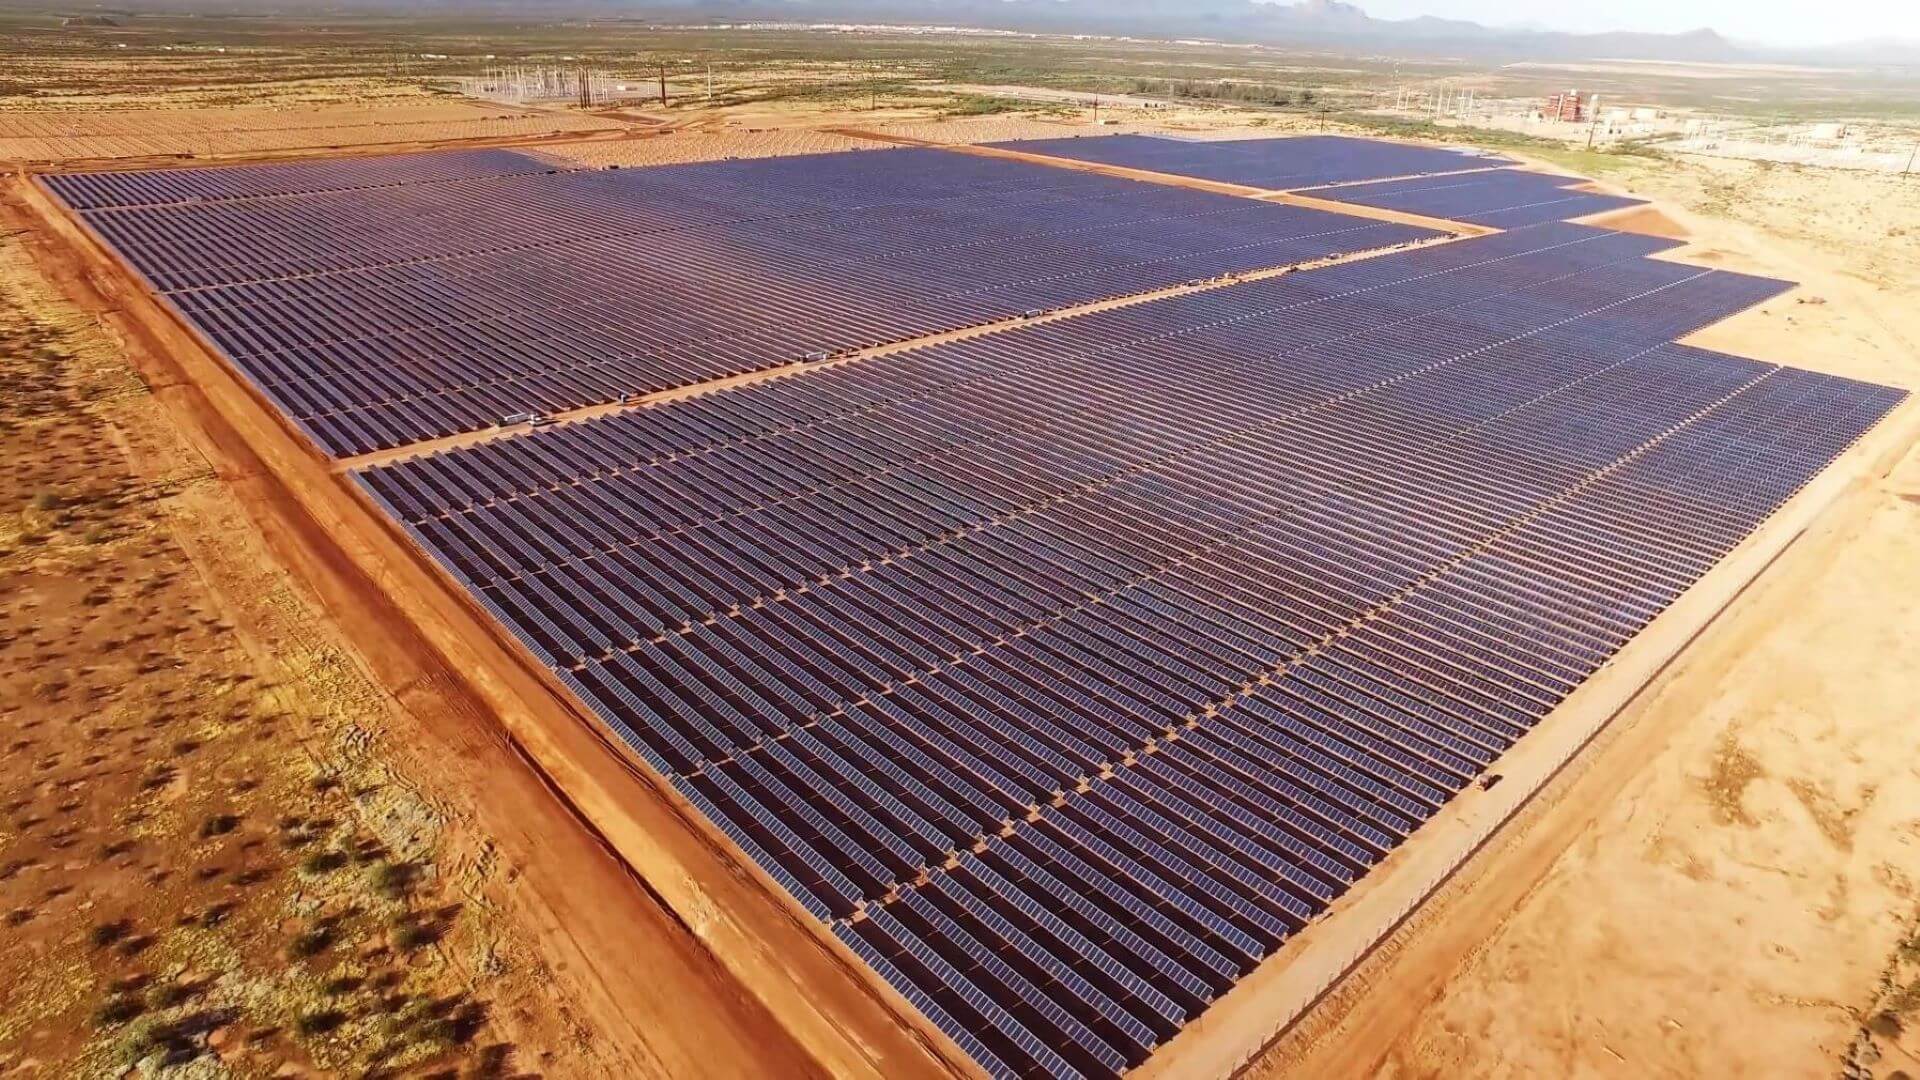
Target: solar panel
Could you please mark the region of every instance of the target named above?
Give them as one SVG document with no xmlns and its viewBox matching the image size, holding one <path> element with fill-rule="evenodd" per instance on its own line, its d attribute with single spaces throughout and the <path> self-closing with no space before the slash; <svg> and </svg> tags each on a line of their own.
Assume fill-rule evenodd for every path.
<svg viewBox="0 0 1920 1080">
<path fill-rule="evenodd" d="M 898 150 L 620 170 L 557 170 L 504 151 L 232 168 L 54 176 L 44 180 L 325 451 L 348 456 L 883 344 L 1163 287 L 1434 237 L 1430 230 L 1016 162 L 927 150 Z"/>
<path fill-rule="evenodd" d="M 1291 937 L 1476 778 L 1682 592 L 1905 397 L 1903 392 L 1671 343 L 1785 287 L 1776 281 L 1645 258 L 1668 241 L 1553 223 L 948 342 L 358 471 L 353 475 L 617 732 L 816 916 L 994 1075 L 1111 1075 L 1134 1065 Z"/>
<path fill-rule="evenodd" d="M 1644 204 L 1644 200 L 1572 190 L 1573 186 L 1584 183 L 1580 178 L 1507 169 L 1495 169 L 1463 174 L 1341 185 L 1315 191 L 1316 197 L 1509 229 L 1577 218 L 1625 207 Z"/>
<path fill-rule="evenodd" d="M 1199 141 L 1148 135 L 1124 134 L 1005 142 L 992 145 L 1004 149 L 1268 189 L 1299 189 L 1346 182 L 1467 171 L 1512 164 L 1512 160 L 1472 149 L 1420 146 L 1341 136 L 1310 136 Z"/>
<path fill-rule="evenodd" d="M 433 153 L 318 159 L 259 165 L 55 175 L 46 180 L 71 207 L 82 210 L 278 197 L 552 172 L 556 167 L 535 157 L 507 150 L 468 150 Z"/>
</svg>

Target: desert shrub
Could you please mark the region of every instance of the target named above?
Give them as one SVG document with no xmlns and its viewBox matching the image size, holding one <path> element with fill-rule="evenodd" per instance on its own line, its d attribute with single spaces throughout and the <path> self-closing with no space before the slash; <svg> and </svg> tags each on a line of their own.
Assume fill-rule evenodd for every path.
<svg viewBox="0 0 1920 1080">
<path fill-rule="evenodd" d="M 324 1010 L 317 1012 L 305 1014 L 296 1019 L 295 1028 L 301 1035 L 308 1036 L 324 1035 L 338 1029 L 346 1020 L 345 1014 L 337 1010 Z"/>
<path fill-rule="evenodd" d="M 322 984 L 321 991 L 329 996 L 337 996 L 354 992 L 364 986 L 364 980 L 358 977 L 349 975 L 331 977 Z"/>
<path fill-rule="evenodd" d="M 101 1008 L 97 1015 L 101 1023 L 116 1025 L 125 1024 L 139 1017 L 146 1011 L 139 999 L 122 996 L 109 999 Z"/>
<path fill-rule="evenodd" d="M 319 875 L 330 873 L 346 865 L 348 859 L 345 853 L 335 850 L 325 850 L 308 855 L 301 863 L 301 869 L 308 874 Z"/>
<path fill-rule="evenodd" d="M 445 927 L 436 922 L 421 917 L 408 915 L 394 919 L 392 926 L 394 945 L 404 951 L 413 951 L 437 943 L 445 934 Z"/>
<path fill-rule="evenodd" d="M 327 950 L 333 943 L 336 935 L 333 927 L 329 925 L 320 925 L 311 928 L 297 935 L 289 946 L 289 954 L 296 958 L 310 958 Z"/>
<path fill-rule="evenodd" d="M 89 934 L 89 939 L 96 948 L 106 948 L 126 938 L 133 930 L 130 920 L 121 919 L 94 926 Z"/>
<path fill-rule="evenodd" d="M 240 820 L 237 816 L 230 814 L 222 814 L 209 817 L 202 824 L 199 835 L 203 838 L 210 838 L 231 833 L 238 825 Z"/>
<path fill-rule="evenodd" d="M 148 996 L 148 1002 L 154 1009 L 170 1009 L 184 1004 L 196 997 L 202 988 L 191 983 L 169 982 L 156 987 Z"/>
<path fill-rule="evenodd" d="M 421 873 L 418 865 L 408 862 L 388 862 L 377 865 L 371 875 L 371 882 L 376 892 L 389 900 L 399 900 L 410 894 Z"/>
</svg>

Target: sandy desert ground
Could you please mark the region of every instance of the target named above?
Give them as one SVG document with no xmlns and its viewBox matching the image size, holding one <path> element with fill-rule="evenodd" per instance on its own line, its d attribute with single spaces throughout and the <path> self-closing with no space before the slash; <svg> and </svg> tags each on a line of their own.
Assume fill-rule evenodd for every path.
<svg viewBox="0 0 1920 1080">
<path fill-rule="evenodd" d="M 248 107 L 221 109 L 102 110 L 18 110 L 0 113 L 0 160 L 33 162 L 107 161 L 115 159 L 184 157 L 221 159 L 302 149 L 337 149 L 535 137 L 617 129 L 624 125 L 592 116 L 467 102 L 442 101 L 420 104 Z"/>
<path fill-rule="evenodd" d="M 806 129 L 764 129 L 736 128 L 724 129 L 670 130 L 644 137 L 601 141 L 569 141 L 552 143 L 540 152 L 546 157 L 572 166 L 610 166 L 631 167 L 687 163 L 735 158 L 755 158 L 876 149 L 879 144 L 825 131 Z"/>
<path fill-rule="evenodd" d="M 177 1053 L 256 1068 L 339 1069 L 383 1062 L 659 1075 L 723 1064 L 738 1070 L 810 1071 L 808 1058 L 591 839 L 552 844 L 537 824 L 567 821 L 531 789 L 491 806 L 470 776 L 508 751 L 500 745 L 456 745 L 419 714 L 424 696 L 350 649 L 321 604 L 279 569 L 287 554 L 222 493 L 235 480 L 171 428 L 180 412 L 127 370 L 121 342 L 60 296 L 16 240 L 0 248 L 8 375 L 33 393 L 6 401 L 5 451 L 31 466 L 7 478 L 0 559 L 8 590 L 35 599 L 0 616 L 9 685 L 0 734 L 33 769 L 0 776 L 0 905 L 28 948 L 0 959 L 0 1069 L 52 1077 L 94 1063 Z M 1909 452 L 1859 482 L 1634 703 L 1582 759 L 1249 1076 L 1890 1075 L 1920 1066 L 1920 776 L 1911 657 L 1920 649 L 1920 456 Z M 1601 183 L 1660 201 L 1659 215 L 1622 215 L 1621 226 L 1682 232 L 1691 243 L 1672 257 L 1800 280 L 1801 289 L 1695 337 L 1697 345 L 1920 389 L 1920 180 L 1715 160 L 1606 158 Z M 843 113 L 789 105 L 705 119 L 676 134 L 540 145 L 577 163 L 629 165 L 831 149 L 854 141 L 831 126 L 951 143 L 1146 128 L 1166 117 L 1100 128 L 1046 117 L 935 118 L 922 109 Z M 594 933 L 643 952 L 650 998 L 610 1002 Z M 1180 124 L 1248 135 L 1311 128 L 1216 113 Z M 100 727 L 99 749 L 56 745 L 50 734 L 81 722 Z M 569 896 L 525 886 L 588 868 Z M 98 899 L 145 883 L 140 902 L 121 911 Z M 191 130 L 245 130 L 226 110 Z"/>
</svg>

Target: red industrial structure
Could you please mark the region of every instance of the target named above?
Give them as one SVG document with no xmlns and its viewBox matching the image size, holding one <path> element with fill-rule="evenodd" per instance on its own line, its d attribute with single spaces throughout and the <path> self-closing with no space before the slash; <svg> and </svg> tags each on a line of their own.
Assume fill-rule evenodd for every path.
<svg viewBox="0 0 1920 1080">
<path fill-rule="evenodd" d="M 1571 89 L 1563 93 L 1556 93 L 1548 96 L 1542 111 L 1543 119 L 1577 123 L 1588 119 L 1589 114 L 1587 106 L 1576 89 Z"/>
</svg>

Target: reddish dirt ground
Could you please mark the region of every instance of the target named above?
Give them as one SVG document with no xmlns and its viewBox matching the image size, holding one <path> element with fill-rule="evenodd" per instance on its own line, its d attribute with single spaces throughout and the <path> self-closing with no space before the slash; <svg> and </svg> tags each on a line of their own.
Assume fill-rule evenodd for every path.
<svg viewBox="0 0 1920 1080">
<path fill-rule="evenodd" d="M 147 391 L 95 325 L 45 292 L 16 239 L 0 243 L 0 452 L 10 464 L 0 486 L 0 735 L 10 767 L 0 774 L 0 894 L 6 945 L 0 952 L 0 1072 L 10 1076 L 112 1076 L 135 1064 L 218 1063 L 237 1075 L 547 1070 L 581 1060 L 561 1023 L 564 1003 L 538 994 L 525 949 L 447 858 L 461 847 L 444 817 L 363 753 L 383 706 L 329 645 L 312 637 L 267 651 L 257 634 L 293 614 L 285 590 L 228 562 L 249 555 L 211 472 L 168 428 Z M 520 1032 L 557 1036 L 520 1053 Z"/>
</svg>

